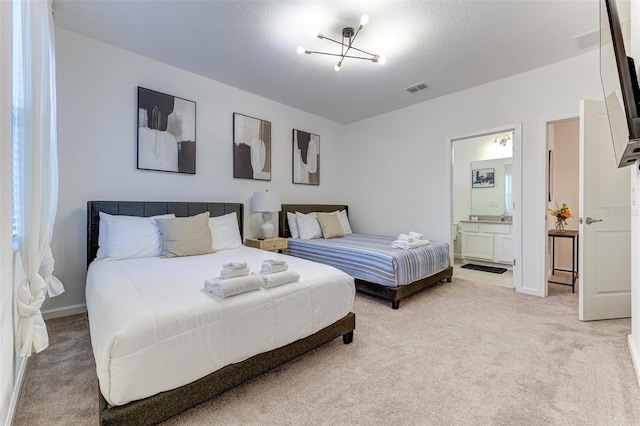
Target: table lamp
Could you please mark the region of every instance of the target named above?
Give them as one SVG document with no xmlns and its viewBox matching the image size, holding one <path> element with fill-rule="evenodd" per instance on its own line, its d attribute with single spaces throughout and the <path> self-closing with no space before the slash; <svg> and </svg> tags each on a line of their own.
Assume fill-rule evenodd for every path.
<svg viewBox="0 0 640 426">
<path fill-rule="evenodd" d="M 262 239 L 272 239 L 275 227 L 271 222 L 272 216 L 272 212 L 279 212 L 281 209 L 281 202 L 279 193 L 275 192 L 263 191 L 265 192 L 254 192 L 253 197 L 253 212 L 262 212 L 263 223 L 261 225 L 262 235 Z"/>
</svg>

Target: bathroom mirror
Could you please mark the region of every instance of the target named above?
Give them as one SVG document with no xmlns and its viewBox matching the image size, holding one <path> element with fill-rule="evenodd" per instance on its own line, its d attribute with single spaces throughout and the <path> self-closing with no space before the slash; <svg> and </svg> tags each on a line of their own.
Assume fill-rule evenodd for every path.
<svg viewBox="0 0 640 426">
<path fill-rule="evenodd" d="M 512 158 L 502 158 L 489 160 L 475 161 L 471 162 L 471 169 L 469 172 L 469 177 L 472 181 L 471 196 L 471 214 L 479 216 L 499 216 L 503 214 L 511 216 L 510 205 L 511 207 L 512 169 Z M 489 172 L 482 174 L 477 171 L 493 170 L 493 175 Z M 487 178 L 492 178 L 490 182 Z"/>
</svg>

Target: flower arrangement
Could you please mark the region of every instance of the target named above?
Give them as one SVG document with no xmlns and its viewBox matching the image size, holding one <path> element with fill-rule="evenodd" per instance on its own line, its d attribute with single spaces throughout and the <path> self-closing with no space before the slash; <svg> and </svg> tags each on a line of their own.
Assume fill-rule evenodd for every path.
<svg viewBox="0 0 640 426">
<path fill-rule="evenodd" d="M 564 232 L 564 227 L 565 229 L 567 219 L 571 218 L 572 214 L 571 209 L 564 202 L 560 208 L 556 203 L 556 208 L 552 210 L 549 208 L 550 215 L 555 217 L 556 221 L 555 228 L 557 232 Z"/>
</svg>

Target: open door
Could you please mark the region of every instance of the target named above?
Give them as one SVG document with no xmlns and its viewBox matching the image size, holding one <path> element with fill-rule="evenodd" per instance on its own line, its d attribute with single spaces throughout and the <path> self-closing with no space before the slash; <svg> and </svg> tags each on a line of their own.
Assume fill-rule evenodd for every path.
<svg viewBox="0 0 640 426">
<path fill-rule="evenodd" d="M 579 265 L 579 319 L 583 321 L 631 317 L 631 313 L 630 196 L 630 174 L 626 168 L 618 169 L 614 154 L 606 108 L 604 102 L 586 100 L 581 102 L 580 121 L 580 174 Z"/>
</svg>

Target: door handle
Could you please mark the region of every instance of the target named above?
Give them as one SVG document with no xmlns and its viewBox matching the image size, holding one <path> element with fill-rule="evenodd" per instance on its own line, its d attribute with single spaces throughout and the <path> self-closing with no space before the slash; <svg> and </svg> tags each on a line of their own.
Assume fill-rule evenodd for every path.
<svg viewBox="0 0 640 426">
<path fill-rule="evenodd" d="M 585 221 L 587 225 L 598 222 L 602 222 L 604 220 L 600 219 L 592 219 L 591 217 L 587 217 Z"/>
</svg>

